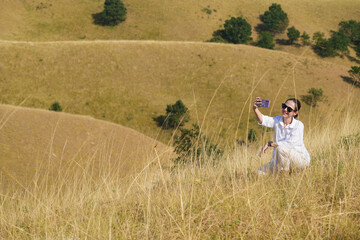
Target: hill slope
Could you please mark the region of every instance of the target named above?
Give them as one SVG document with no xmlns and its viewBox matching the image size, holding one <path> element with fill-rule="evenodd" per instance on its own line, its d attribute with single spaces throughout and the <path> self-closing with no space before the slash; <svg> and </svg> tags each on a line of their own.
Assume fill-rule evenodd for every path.
<svg viewBox="0 0 360 240">
<path fill-rule="evenodd" d="M 211 38 L 212 32 L 220 27 L 229 16 L 244 16 L 254 28 L 259 22 L 259 15 L 265 12 L 273 2 L 281 4 L 284 11 L 288 13 L 290 21 L 290 26 L 294 25 L 301 30 L 310 33 L 318 31 L 328 32 L 337 29 L 339 21 L 352 19 L 359 20 L 360 2 L 356 0 L 304 0 L 300 1 L 294 0 L 258 0 L 254 1 L 244 0 L 234 1 L 226 0 L 204 1 L 206 0 L 176 1 L 156 0 L 149 2 L 134 0 L 123 0 L 128 11 L 127 20 L 115 28 L 109 28 L 93 25 L 92 15 L 103 10 L 104 0 L 91 0 L 77 1 L 63 0 L 59 1 L 51 0 L 0 0 L 1 7 L 0 12 L 0 39 L 19 40 L 60 40 L 93 39 L 142 39 L 165 40 L 203 41 Z M 210 14 L 205 9 L 211 10 Z"/>
<path fill-rule="evenodd" d="M 1 176 L 7 180 L 11 179 L 13 184 L 17 181 L 21 182 L 33 178 L 35 173 L 40 174 L 40 178 L 44 175 L 58 176 L 65 172 L 69 173 L 68 169 L 85 168 L 89 167 L 89 161 L 93 163 L 93 172 L 100 172 L 104 171 L 115 172 L 123 176 L 136 169 L 142 168 L 146 162 L 155 157 L 154 146 L 160 155 L 167 150 L 165 146 L 131 129 L 88 117 L 27 108 L 0 105 L 0 162 Z"/>
<path fill-rule="evenodd" d="M 347 76 L 348 67 L 300 56 L 243 45 L 230 45 L 188 42 L 130 41 L 77 41 L 73 42 L 16 43 L 0 42 L 0 103 L 17 105 L 24 101 L 23 106 L 48 109 L 54 101 L 59 101 L 65 112 L 86 115 L 114 122 L 137 130 L 151 137 L 167 141 L 169 135 L 158 138 L 159 129 L 153 118 L 165 113 L 166 104 L 172 104 L 180 98 L 190 109 L 192 122 L 205 120 L 208 128 L 225 137 L 245 139 L 243 135 L 234 135 L 239 126 L 241 134 L 246 131 L 249 99 L 258 96 L 272 100 L 272 107 L 263 113 L 278 113 L 280 104 L 287 97 L 304 95 L 310 87 L 322 88 L 327 96 L 329 104 L 336 103 L 351 91 L 360 92 L 342 79 Z M 301 119 L 308 121 L 311 113 L 305 104 Z M 258 128 L 256 123 L 250 114 L 250 127 Z"/>
</svg>

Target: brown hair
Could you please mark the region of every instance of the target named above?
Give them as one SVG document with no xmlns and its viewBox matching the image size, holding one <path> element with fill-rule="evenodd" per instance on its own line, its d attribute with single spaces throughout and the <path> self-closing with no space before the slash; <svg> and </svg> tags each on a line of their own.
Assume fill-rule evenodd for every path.
<svg viewBox="0 0 360 240">
<path fill-rule="evenodd" d="M 289 101 L 293 101 L 295 103 L 295 107 L 294 111 L 296 111 L 296 112 L 300 110 L 301 106 L 301 104 L 300 100 L 299 100 L 295 98 L 290 98 L 286 100 L 286 102 Z M 296 118 L 297 118 L 299 114 L 299 113 L 295 116 L 293 117 Z"/>
</svg>

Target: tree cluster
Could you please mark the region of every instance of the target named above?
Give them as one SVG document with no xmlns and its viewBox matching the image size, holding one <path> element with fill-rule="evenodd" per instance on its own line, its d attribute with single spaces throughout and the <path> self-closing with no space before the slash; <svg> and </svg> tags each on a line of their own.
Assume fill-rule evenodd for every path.
<svg viewBox="0 0 360 240">
<path fill-rule="evenodd" d="M 250 24 L 244 19 L 241 17 L 232 17 L 224 22 L 224 29 L 222 29 L 218 30 L 213 33 L 213 38 L 209 40 L 212 42 L 232 43 L 235 44 L 246 44 L 250 41 L 252 40 L 251 33 L 252 35 L 252 28 Z"/>
<path fill-rule="evenodd" d="M 308 105 L 313 106 L 311 107 L 316 107 L 318 103 L 326 100 L 326 96 L 323 93 L 323 92 L 322 88 L 310 88 L 307 95 L 302 95 L 301 97 L 302 101 L 303 101 Z"/>
<path fill-rule="evenodd" d="M 181 126 L 185 126 L 183 125 L 190 120 L 190 117 L 188 109 L 181 100 L 177 100 L 175 104 L 169 105 L 167 105 L 166 111 L 166 115 L 161 115 L 153 119 L 157 122 L 158 126 L 162 127 L 164 129 L 168 129 L 172 128 L 175 129 Z"/>
<path fill-rule="evenodd" d="M 187 163 L 191 161 L 195 162 L 195 163 L 199 164 L 203 163 L 206 158 L 208 158 L 215 163 L 223 154 L 223 150 L 219 148 L 218 144 L 212 143 L 210 139 L 200 131 L 200 128 L 198 124 L 193 124 L 192 129 L 188 129 L 182 128 L 180 130 L 180 136 L 175 136 L 174 146 L 175 146 L 174 152 L 178 155 L 173 161 L 176 163 Z"/>
<path fill-rule="evenodd" d="M 105 0 L 104 5 L 104 9 L 102 12 L 93 15 L 94 23 L 97 24 L 107 26 L 113 26 L 117 25 L 121 22 L 125 21 L 126 19 L 127 10 L 124 5 L 122 1 L 123 0 Z"/>
<path fill-rule="evenodd" d="M 174 147 L 174 151 L 177 156 L 174 160 L 173 158 L 174 163 L 186 163 L 190 161 L 193 161 L 197 163 L 200 163 L 207 158 L 211 159 L 213 161 L 217 160 L 223 153 L 223 150 L 220 149 L 217 144 L 212 143 L 210 139 L 200 131 L 200 128 L 198 124 L 193 124 L 192 129 L 182 128 L 183 125 L 190 120 L 190 117 L 188 109 L 180 99 L 174 104 L 167 105 L 166 111 L 166 115 L 162 115 L 153 119 L 159 124 L 157 125 L 165 129 L 171 129 L 180 131 L 180 136 L 175 135 Z"/>
</svg>

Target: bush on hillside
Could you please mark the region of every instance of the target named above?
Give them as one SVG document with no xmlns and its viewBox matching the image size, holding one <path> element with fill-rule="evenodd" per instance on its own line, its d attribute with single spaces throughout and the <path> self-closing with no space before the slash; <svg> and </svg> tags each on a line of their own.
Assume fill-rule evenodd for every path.
<svg viewBox="0 0 360 240">
<path fill-rule="evenodd" d="M 359 45 L 355 47 L 356 56 L 360 58 L 360 45 Z"/>
<path fill-rule="evenodd" d="M 175 146 L 174 152 L 177 154 L 177 158 L 173 159 L 174 162 L 178 164 L 181 163 L 186 163 L 190 162 L 201 163 L 207 158 L 209 158 L 213 161 L 218 160 L 223 154 L 223 150 L 219 148 L 217 144 L 212 143 L 208 137 L 201 132 L 200 133 L 200 128 L 198 124 L 193 124 L 193 129 L 180 129 L 181 135 L 179 136 L 175 136 L 174 146 Z"/>
<path fill-rule="evenodd" d="M 360 84 L 360 67 L 358 66 L 352 66 L 350 70 L 348 71 L 354 81 L 355 82 Z"/>
<path fill-rule="evenodd" d="M 52 111 L 61 112 L 62 110 L 62 108 L 60 104 L 58 103 L 60 102 L 55 101 L 57 102 L 55 102 L 50 106 L 49 110 Z"/>
<path fill-rule="evenodd" d="M 256 44 L 256 46 L 269 49 L 274 49 L 275 45 L 273 37 L 270 32 L 264 31 L 259 34 L 259 38 Z"/>
<path fill-rule="evenodd" d="M 165 129 L 174 128 L 174 129 L 184 125 L 184 124 L 190 120 L 190 117 L 188 109 L 181 100 L 178 100 L 175 104 L 171 105 L 167 105 L 166 111 L 166 115 L 162 115 L 158 117 L 154 118 L 154 119 L 158 124 L 158 126 L 160 126 Z"/>
<path fill-rule="evenodd" d="M 300 31 L 298 30 L 293 26 L 290 28 L 288 28 L 288 30 L 287 35 L 289 39 L 289 43 L 291 44 L 299 39 L 300 35 Z"/>
<path fill-rule="evenodd" d="M 120 23 L 121 22 L 126 20 L 127 9 L 125 7 L 122 1 L 123 0 L 105 0 L 104 5 L 104 9 L 101 13 L 95 14 L 93 15 L 94 21 L 96 24 L 108 26 L 114 26 Z"/>
<path fill-rule="evenodd" d="M 303 45 L 310 45 L 310 38 L 309 34 L 308 34 L 304 31 L 302 35 L 300 36 L 302 41 Z"/>
<path fill-rule="evenodd" d="M 349 53 L 348 46 L 350 42 L 350 39 L 345 35 L 343 31 L 339 31 L 337 32 L 333 32 L 331 37 L 328 39 L 324 38 L 324 33 L 318 32 L 314 33 L 313 38 L 314 42 L 315 40 L 315 45 L 313 46 L 314 50 L 319 56 L 324 57 L 329 57 L 339 55 L 347 54 Z"/>
<path fill-rule="evenodd" d="M 250 24 L 244 19 L 240 17 L 234 18 L 236 17 L 232 17 L 224 22 L 224 29 L 218 30 L 213 33 L 213 38 L 208 41 L 213 42 L 225 42 L 237 44 L 246 44 L 250 41 L 252 40 L 251 33 L 252 35 L 252 28 Z"/>
<path fill-rule="evenodd" d="M 347 21 L 343 21 L 339 23 L 340 29 L 339 27 L 339 31 L 342 31 L 350 40 L 354 45 L 359 45 L 360 41 L 360 22 L 358 22 L 354 20 L 351 20 Z"/>
<path fill-rule="evenodd" d="M 329 39 L 330 43 L 335 51 L 338 53 L 343 54 L 347 54 L 349 53 L 348 46 L 350 43 L 350 39 L 345 35 L 343 31 L 339 31 L 337 32 L 333 32 L 331 38 Z"/>
<path fill-rule="evenodd" d="M 335 51 L 331 43 L 328 39 L 324 38 L 324 33 L 320 32 L 316 32 L 313 36 L 313 39 L 315 43 L 313 47 L 314 50 L 319 56 L 324 57 L 328 57 L 333 56 L 335 55 Z"/>
<path fill-rule="evenodd" d="M 306 95 L 301 96 L 302 101 L 303 101 L 307 104 L 313 107 L 316 107 L 318 103 L 323 101 L 327 98 L 326 97 L 323 93 L 323 92 L 322 88 L 312 88 L 308 90 L 308 94 Z"/>
<path fill-rule="evenodd" d="M 287 27 L 289 23 L 288 17 L 287 15 L 282 9 L 280 4 L 279 4 L 274 3 L 270 6 L 268 11 L 264 12 L 264 14 L 260 16 L 260 19 L 263 23 L 263 28 L 268 31 L 274 33 L 282 33 Z"/>
</svg>

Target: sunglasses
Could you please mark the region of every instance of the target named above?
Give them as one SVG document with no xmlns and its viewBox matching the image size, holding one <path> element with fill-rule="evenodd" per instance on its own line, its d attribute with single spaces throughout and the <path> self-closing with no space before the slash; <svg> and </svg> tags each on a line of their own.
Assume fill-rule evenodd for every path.
<svg viewBox="0 0 360 240">
<path fill-rule="evenodd" d="M 295 110 L 293 109 L 290 107 L 289 107 L 284 103 L 282 103 L 282 109 L 286 109 L 288 113 L 289 112 L 291 112 Z"/>
</svg>

